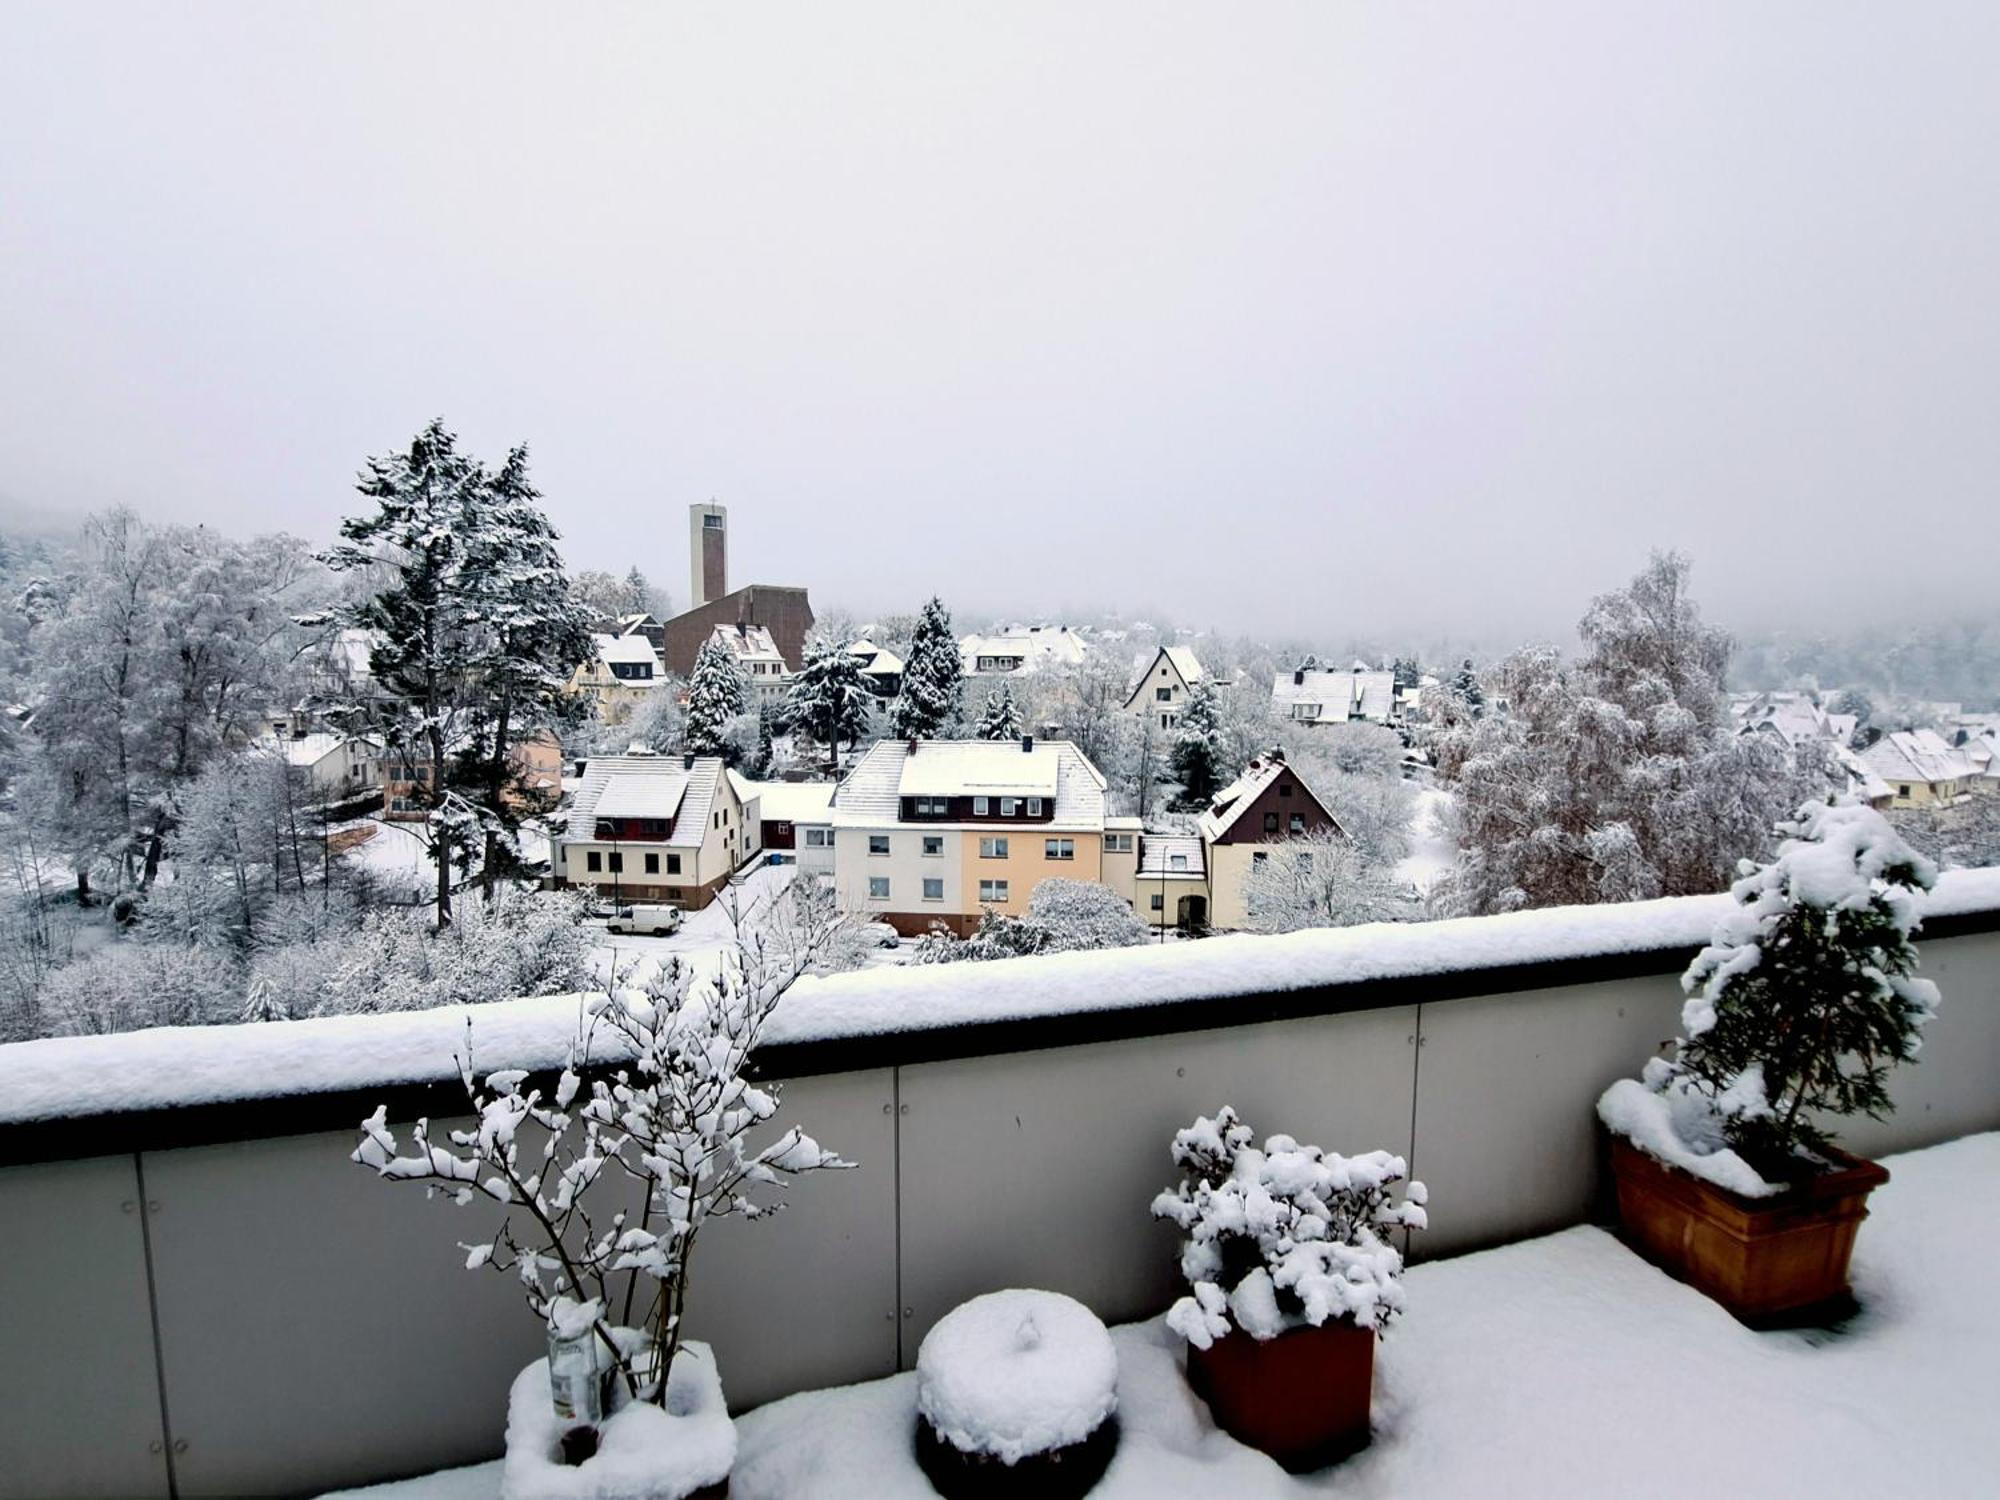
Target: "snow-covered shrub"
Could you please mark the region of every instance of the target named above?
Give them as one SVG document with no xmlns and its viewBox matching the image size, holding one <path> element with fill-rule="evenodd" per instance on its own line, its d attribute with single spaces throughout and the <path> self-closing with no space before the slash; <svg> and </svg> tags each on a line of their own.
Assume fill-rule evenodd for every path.
<svg viewBox="0 0 2000 1500">
<path fill-rule="evenodd" d="M 1038 883 L 1031 894 L 1028 914 L 1020 918 L 1008 917 L 988 908 L 973 936 L 961 941 L 940 928 L 925 936 L 914 949 L 913 964 L 978 961 L 1043 954 L 1131 946 L 1146 941 L 1148 931 L 1122 897 L 1101 883 L 1051 878 Z"/>
<path fill-rule="evenodd" d="M 1885 1085 L 1890 1067 L 1913 1059 L 1940 997 L 1933 982 L 1916 977 L 1914 891 L 1932 887 L 1936 869 L 1902 840 L 1878 812 L 1856 803 L 1804 805 L 1796 821 L 1781 824 L 1778 857 L 1762 866 L 1748 862 L 1731 891 L 1737 905 L 1684 975 L 1683 1031 L 1672 1060 L 1654 1059 L 1642 1084 L 1626 1080 L 1609 1089 L 1598 1107 L 1607 1124 L 1644 1147 L 1686 1166 L 1683 1156 L 1724 1158 L 1702 1174 L 1740 1190 L 1757 1188 L 1734 1169 L 1739 1161 L 1773 1184 L 1811 1174 L 1831 1138 L 1819 1119 L 1861 1113 L 1882 1118 L 1892 1107 Z"/>
<path fill-rule="evenodd" d="M 794 1126 L 758 1148 L 750 1143 L 779 1109 L 778 1089 L 751 1085 L 743 1073 L 765 1023 L 803 964 L 747 939 L 726 955 L 718 976 L 698 981 L 681 958 L 671 957 L 638 988 L 588 997 L 582 1034 L 552 1090 L 529 1086 L 526 1071 L 508 1068 L 477 1079 L 470 1055 L 457 1059 L 477 1125 L 439 1144 L 420 1120 L 404 1155 L 380 1107 L 365 1122 L 353 1159 L 391 1180 L 420 1181 L 458 1205 L 496 1202 L 507 1211 L 491 1238 L 463 1245 L 469 1270 L 487 1266 L 518 1277 L 532 1312 L 559 1330 L 591 1331 L 633 1401 L 662 1402 L 682 1336 L 689 1260 L 700 1229 L 713 1217 L 767 1215 L 781 1205 L 752 1197 L 806 1171 L 850 1166 Z M 647 1357 L 623 1325 L 642 1329 Z M 627 1207 L 634 1184 L 639 1192 L 637 1221 Z"/>
<path fill-rule="evenodd" d="M 1420 909 L 1407 888 L 1396 882 L 1385 868 L 1370 863 L 1341 832 L 1329 829 L 1273 844 L 1251 865 L 1242 885 L 1251 929 L 1267 934 L 1317 928 L 1414 919 Z"/>
<path fill-rule="evenodd" d="M 242 963 L 226 949 L 128 940 L 110 943 L 50 974 L 39 995 L 40 1021 L 44 1034 L 99 1034 L 165 1026 L 190 1026 L 238 1020 L 245 1000 Z"/>
<path fill-rule="evenodd" d="M 1292 1327 L 1343 1318 L 1379 1331 L 1403 1306 L 1402 1257 L 1388 1239 L 1396 1230 L 1426 1228 L 1427 1191 L 1421 1182 L 1410 1180 L 1400 1203 L 1389 1190 L 1408 1174 L 1405 1159 L 1382 1150 L 1346 1158 L 1277 1134 L 1256 1149 L 1253 1133 L 1228 1106 L 1176 1133 L 1171 1154 L 1183 1177 L 1176 1188 L 1156 1196 L 1151 1212 L 1176 1224 L 1185 1235 L 1180 1268 L 1191 1289 L 1168 1313 L 1168 1325 L 1202 1349 L 1234 1328 L 1267 1340 Z"/>
</svg>

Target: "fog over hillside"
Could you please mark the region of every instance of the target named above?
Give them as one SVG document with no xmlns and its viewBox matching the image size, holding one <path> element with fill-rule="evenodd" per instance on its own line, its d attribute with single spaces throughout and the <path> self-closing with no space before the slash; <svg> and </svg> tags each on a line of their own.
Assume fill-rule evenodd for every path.
<svg viewBox="0 0 2000 1500">
<path fill-rule="evenodd" d="M 330 535 L 358 462 L 441 413 L 481 452 L 527 440 L 574 567 L 642 567 L 681 584 L 685 504 L 713 496 L 733 508 L 739 576 L 803 584 L 860 612 L 906 607 L 911 567 L 969 611 L 1045 615 L 1103 606 L 1270 634 L 1459 635 L 1495 643 L 1567 632 L 1589 587 L 1632 574 L 1653 544 L 1689 552 L 1711 615 L 1743 629 L 1822 628 L 1838 618 L 1990 608 L 1999 177 L 1972 167 L 2000 127 L 2000 11 L 1989 4 L 1698 6 L 1651 15 L 1577 1 L 1520 9 L 1017 7 L 985 16 L 915 4 L 857 25 L 837 11 L 607 11 L 586 30 L 525 6 L 140 9 L 87 4 L 15 9 L 0 57 L 0 182 L 1 496 L 13 516 L 41 522 L 126 502 L 149 519 Z"/>
</svg>

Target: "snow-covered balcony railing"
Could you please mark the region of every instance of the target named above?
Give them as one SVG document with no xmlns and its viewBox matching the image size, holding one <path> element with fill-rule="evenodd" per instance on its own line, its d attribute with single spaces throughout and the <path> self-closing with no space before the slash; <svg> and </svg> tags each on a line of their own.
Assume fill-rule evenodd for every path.
<svg viewBox="0 0 2000 1500">
<path fill-rule="evenodd" d="M 787 1112 L 861 1167 L 800 1185 L 790 1212 L 745 1234 L 724 1222 L 705 1240 L 691 1332 L 717 1346 L 735 1404 L 906 1368 L 929 1325 L 964 1298 L 1007 1284 L 1070 1292 L 1112 1322 L 1157 1313 L 1175 1294 L 1172 1233 L 1145 1210 L 1171 1173 L 1164 1144 L 1184 1120 L 1229 1101 L 1257 1122 L 1336 1147 L 1404 1153 L 1438 1205 L 1419 1258 L 1505 1241 L 1590 1218 L 1599 1200 L 1596 1096 L 1676 1030 L 1679 972 L 1725 905 L 1719 897 L 859 975 L 802 983 L 784 1000 L 759 1060 L 767 1076 L 788 1080 Z M 534 1351 L 535 1333 L 500 1278 L 465 1275 L 451 1240 L 476 1238 L 472 1221 L 386 1191 L 347 1161 L 356 1123 L 381 1102 L 393 1121 L 463 1114 L 452 1058 L 470 1038 L 478 1068 L 554 1069 L 578 1025 L 574 1000 L 530 1000 L 475 1009 L 43 1041 L 0 1050 L 0 1257 L 0 1302 L 10 1313 L 0 1392 L 11 1438 L 0 1494 L 169 1494 L 183 1495 L 304 1492 L 491 1457 L 507 1380 Z M 1949 874 L 1927 901 L 1922 963 L 1945 995 L 1920 1065 L 1897 1076 L 1898 1114 L 1848 1132 L 1857 1149 L 1882 1153 L 2000 1125 L 2000 871 Z M 81 1409 L 91 1412 L 93 1444 L 62 1440 Z"/>
</svg>

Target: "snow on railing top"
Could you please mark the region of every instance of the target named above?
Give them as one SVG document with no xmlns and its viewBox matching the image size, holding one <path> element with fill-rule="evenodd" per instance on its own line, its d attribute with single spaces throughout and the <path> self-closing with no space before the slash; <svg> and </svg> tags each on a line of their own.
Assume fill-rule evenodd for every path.
<svg viewBox="0 0 2000 1500">
<path fill-rule="evenodd" d="M 1428 923 L 1390 924 L 966 964 L 868 971 L 797 983 L 764 1032 L 767 1044 L 810 1043 L 1239 996 L 1598 957 L 1693 948 L 1705 943 L 1729 899 L 1719 895 L 1535 911 Z M 578 997 L 557 996 L 459 1008 L 39 1040 L 0 1046 L 0 1125 L 433 1082 L 456 1077 L 455 1057 L 471 1037 L 476 1068 L 554 1069 L 563 1065 L 581 1023 Z M 1932 917 L 2000 910 L 2000 869 L 1947 872 L 1919 908 Z"/>
</svg>

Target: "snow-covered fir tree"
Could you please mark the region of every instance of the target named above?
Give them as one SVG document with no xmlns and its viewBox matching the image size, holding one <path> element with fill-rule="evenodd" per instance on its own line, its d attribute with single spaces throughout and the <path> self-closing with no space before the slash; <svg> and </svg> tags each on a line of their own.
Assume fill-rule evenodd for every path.
<svg viewBox="0 0 2000 1500">
<path fill-rule="evenodd" d="M 732 721 L 745 710 L 746 686 L 742 674 L 728 648 L 713 636 L 700 647 L 690 676 L 684 730 L 685 747 L 699 755 L 721 754 Z"/>
<path fill-rule="evenodd" d="M 807 644 L 805 659 L 789 690 L 788 709 L 793 726 L 827 748 L 829 771 L 837 771 L 839 746 L 855 742 L 866 732 L 872 710 L 871 696 L 857 660 L 835 642 L 817 636 Z"/>
<path fill-rule="evenodd" d="M 1003 741 L 1018 738 L 1021 733 L 1021 720 L 1010 685 L 1004 683 L 998 688 L 988 692 L 977 730 L 978 738 L 991 741 Z"/>
<path fill-rule="evenodd" d="M 1934 982 L 1916 976 L 1914 893 L 1934 886 L 1936 867 L 1905 844 L 1878 812 L 1863 805 L 1810 803 L 1778 831 L 1785 836 L 1773 862 L 1750 866 L 1731 891 L 1738 909 L 1725 919 L 1684 976 L 1683 1038 L 1672 1062 L 1649 1070 L 1649 1082 L 1661 1090 L 1690 1087 L 1713 1106 L 1728 1144 L 1770 1181 L 1797 1175 L 1797 1156 L 1827 1147 L 1826 1118 L 1863 1114 L 1880 1118 L 1892 1107 L 1885 1083 L 1890 1067 L 1914 1058 L 1940 998 Z"/>
<path fill-rule="evenodd" d="M 1182 785 L 1181 804 L 1187 807 L 1205 806 L 1222 784 L 1224 750 L 1217 690 L 1211 681 L 1203 679 L 1192 686 L 1181 714 L 1169 762 L 1170 774 Z"/>
<path fill-rule="evenodd" d="M 1484 697 L 1472 660 L 1468 658 L 1463 661 L 1451 678 L 1451 687 L 1456 696 L 1476 712 L 1484 707 Z"/>
<path fill-rule="evenodd" d="M 942 602 L 934 595 L 919 614 L 899 693 L 890 711 L 889 732 L 898 739 L 929 739 L 947 735 L 955 729 L 962 715 L 963 671 L 958 644 Z"/>
</svg>

